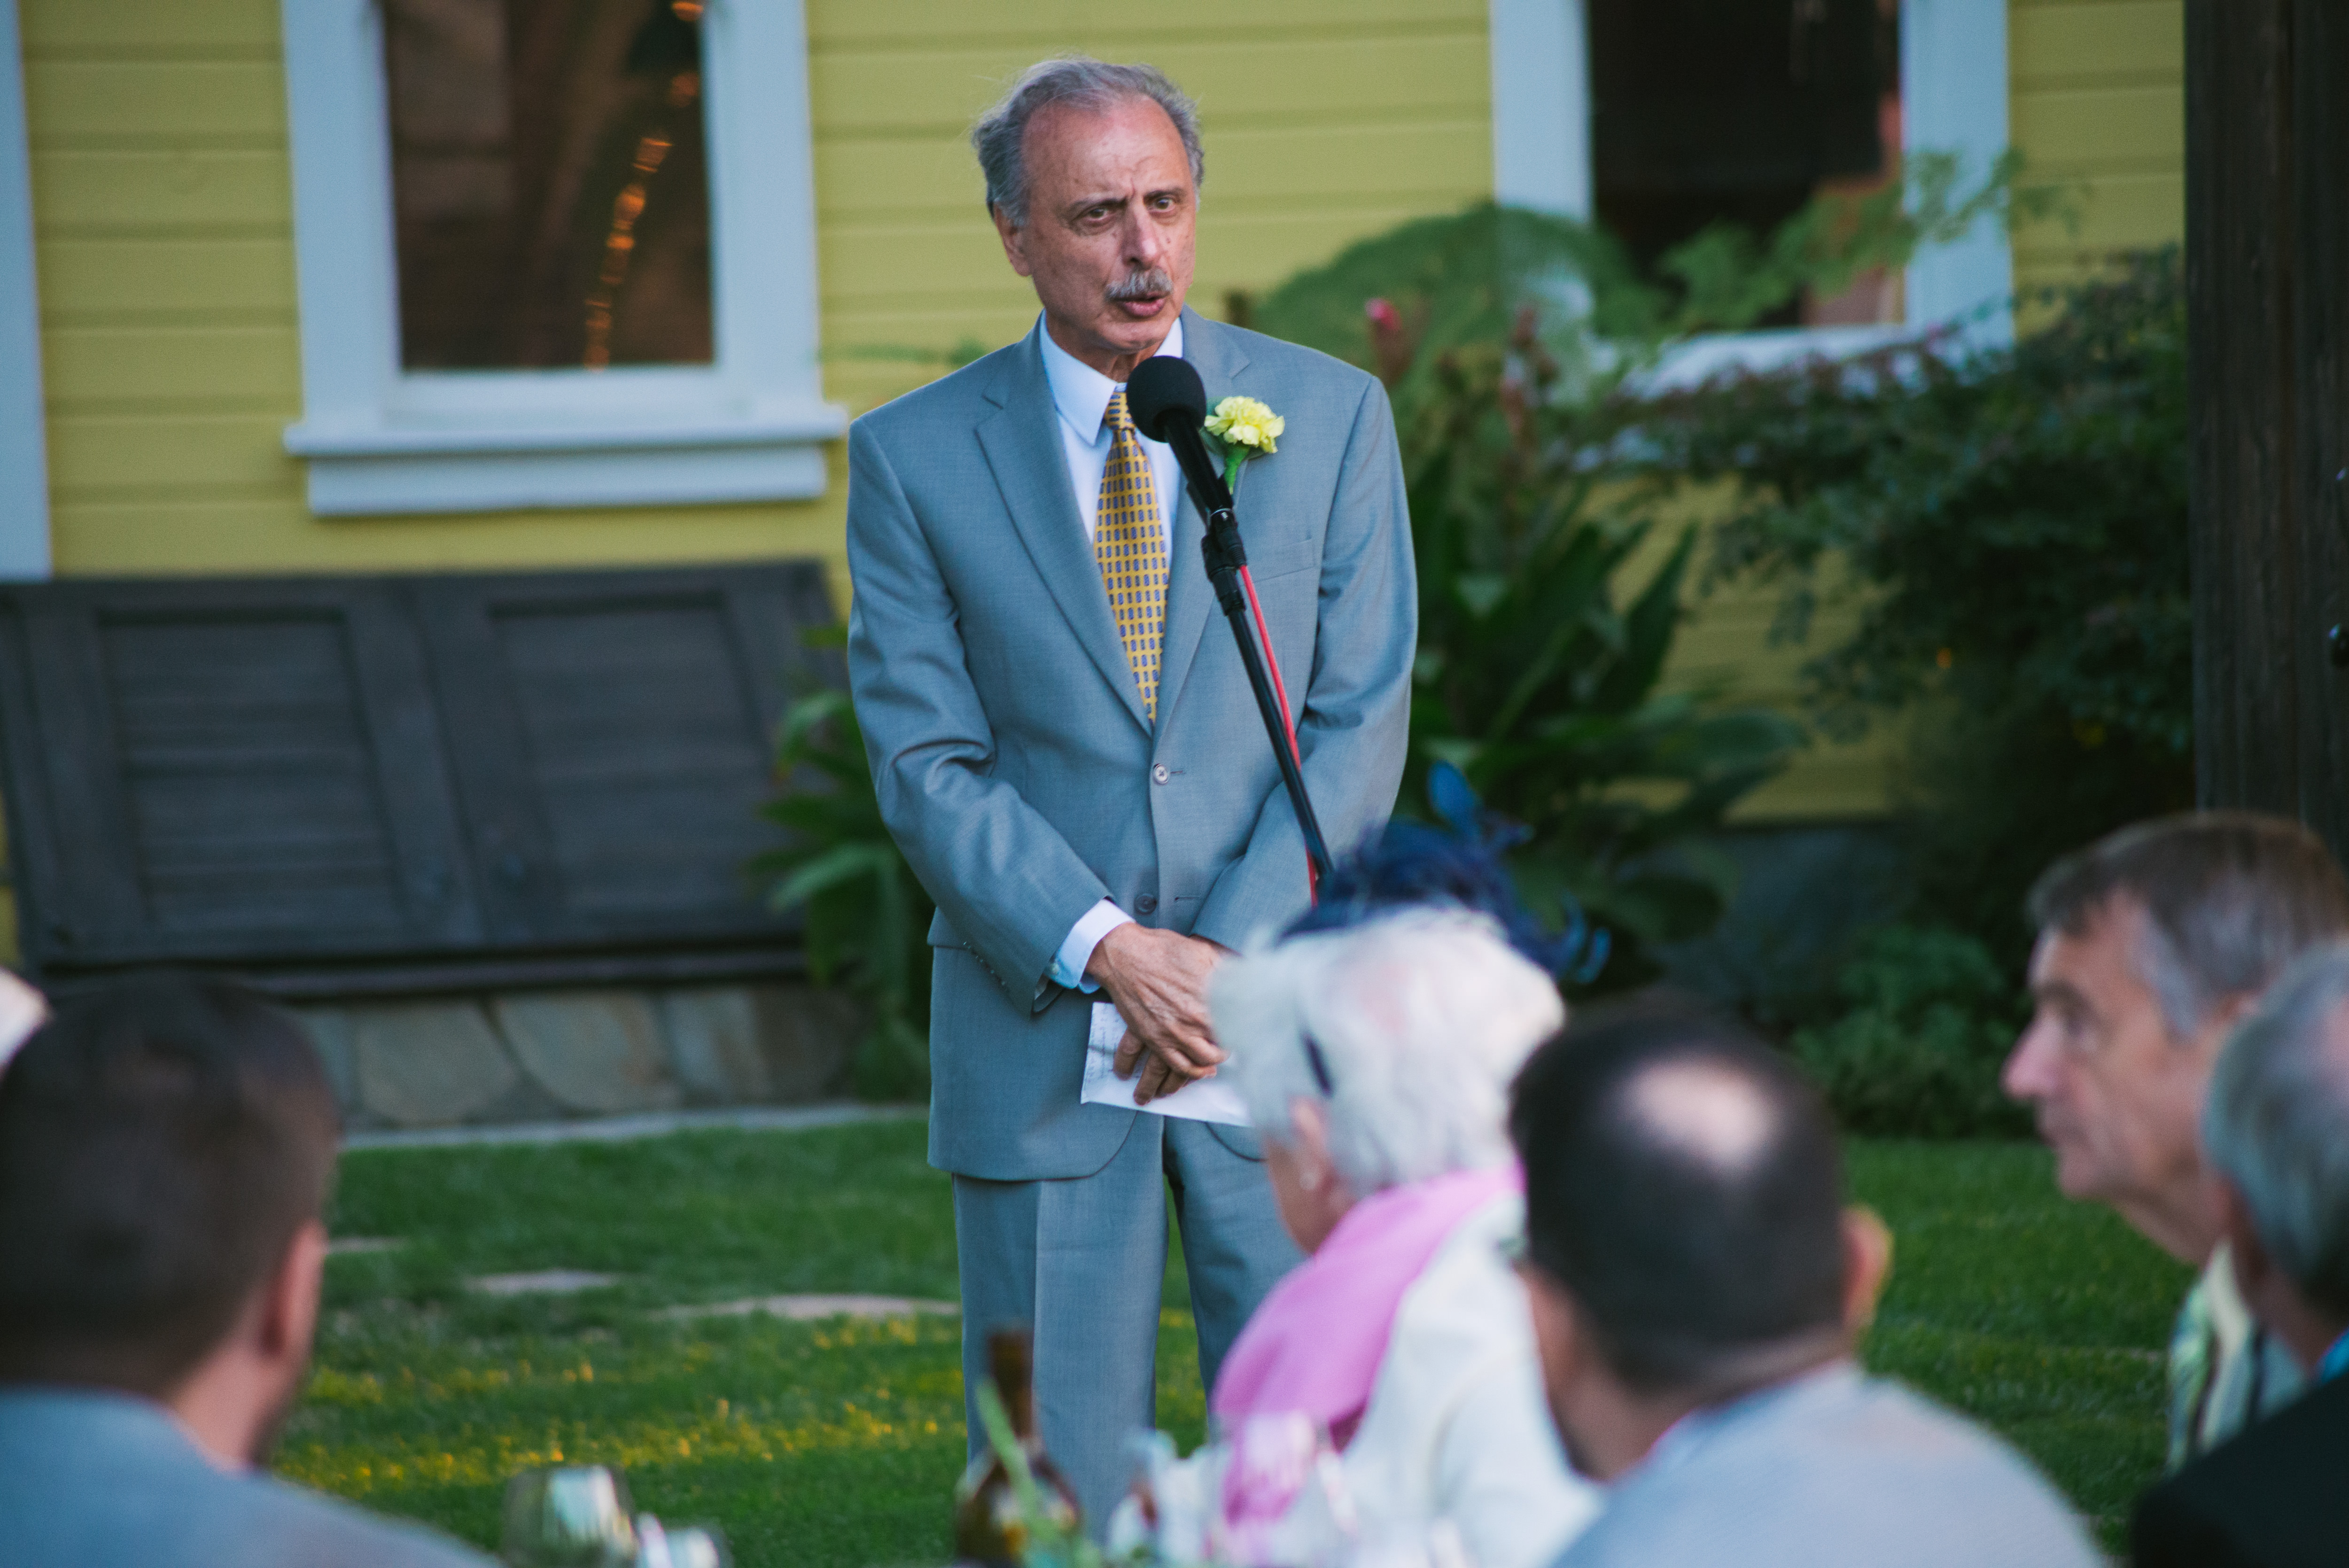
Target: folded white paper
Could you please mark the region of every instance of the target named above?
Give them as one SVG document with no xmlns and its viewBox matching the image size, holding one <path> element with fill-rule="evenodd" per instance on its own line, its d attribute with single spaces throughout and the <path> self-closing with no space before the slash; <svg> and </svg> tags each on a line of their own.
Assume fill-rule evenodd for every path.
<svg viewBox="0 0 2349 1568">
<path fill-rule="evenodd" d="M 1139 1106 L 1134 1103 L 1134 1087 L 1139 1076 L 1122 1079 L 1115 1075 L 1113 1057 L 1127 1031 L 1123 1018 L 1113 1003 L 1094 1003 L 1092 1009 L 1087 1054 L 1080 1101 L 1109 1105 L 1164 1116 L 1245 1127 L 1251 1123 L 1237 1088 L 1220 1076 L 1193 1080 L 1178 1090 Z"/>
</svg>

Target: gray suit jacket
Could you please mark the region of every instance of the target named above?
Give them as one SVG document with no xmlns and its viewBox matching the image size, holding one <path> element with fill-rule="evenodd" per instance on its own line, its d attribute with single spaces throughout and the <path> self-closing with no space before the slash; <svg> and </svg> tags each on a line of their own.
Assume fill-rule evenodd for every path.
<svg viewBox="0 0 2349 1568">
<path fill-rule="evenodd" d="M 423 1529 L 400 1525 L 261 1475 L 216 1470 L 164 1410 L 140 1398 L 105 1391 L 0 1387 L 0 1562 L 16 1568 L 491 1568 L 489 1560 Z"/>
<path fill-rule="evenodd" d="M 1555 1568 L 1693 1568 L 1710 1564 L 1773 1568 L 2101 1568 L 2072 1512 L 2029 1464 L 1992 1437 L 1895 1385 L 1868 1378 L 1843 1364 L 1702 1414 L 1669 1435 L 1655 1454 L 1612 1487 L 1599 1517 L 1559 1559 Z"/>
<path fill-rule="evenodd" d="M 849 438 L 850 674 L 883 815 L 940 913 L 934 925 L 931 1161 L 956 1173 L 1002 1181 L 1089 1175 L 1116 1153 L 1136 1112 L 1078 1103 L 1090 1007 L 1047 979 L 1056 952 L 1078 917 L 1105 896 L 1146 923 L 1237 946 L 1301 913 L 1309 903 L 1303 847 L 1247 680 L 1201 563 L 1202 521 L 1186 494 L 1175 518 L 1156 727 L 1145 718 L 1069 481 L 1040 352 L 1040 326 L 1025 339 L 857 419 Z M 1263 399 L 1288 421 L 1277 452 L 1249 463 L 1237 512 L 1298 723 L 1308 787 L 1333 851 L 1348 850 L 1392 810 L 1403 758 L 1417 620 L 1408 522 L 1391 410 L 1377 380 L 1330 356 L 1185 313 L 1185 357 L 1200 371 L 1209 403 L 1237 392 Z"/>
</svg>

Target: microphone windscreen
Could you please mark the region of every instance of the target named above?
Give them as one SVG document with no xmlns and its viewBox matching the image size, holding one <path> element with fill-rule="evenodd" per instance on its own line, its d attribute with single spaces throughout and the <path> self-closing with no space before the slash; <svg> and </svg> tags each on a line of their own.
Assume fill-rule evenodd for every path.
<svg viewBox="0 0 2349 1568">
<path fill-rule="evenodd" d="M 1206 415 L 1205 389 L 1195 367 L 1179 357 L 1159 356 L 1143 360 L 1133 371 L 1127 385 L 1127 410 L 1142 433 L 1164 443 L 1170 439 L 1170 421 L 1185 422 L 1195 430 L 1204 424 Z"/>
</svg>

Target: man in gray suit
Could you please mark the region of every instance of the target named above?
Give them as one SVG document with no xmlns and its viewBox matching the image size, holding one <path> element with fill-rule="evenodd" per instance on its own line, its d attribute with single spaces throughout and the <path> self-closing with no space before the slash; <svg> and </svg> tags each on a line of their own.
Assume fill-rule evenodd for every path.
<svg viewBox="0 0 2349 1568">
<path fill-rule="evenodd" d="M 336 1155 L 338 1115 L 314 1050 L 291 1022 L 224 982 L 140 981 L 67 1002 L 0 1072 L 0 1561 L 22 1568 L 485 1568 L 487 1560 L 419 1529 L 394 1525 L 259 1473 L 306 1368 L 326 1243 L 319 1214 Z"/>
<path fill-rule="evenodd" d="M 1537 1054 L 1519 1079 L 1510 1123 L 1526 1176 L 1526 1280 L 1552 1415 L 1576 1467 L 1611 1485 L 1599 1518 L 1558 1559 L 1557 1568 L 1732 1563 L 1759 1568 L 2090 1568 L 2099 1561 L 2058 1495 L 2004 1444 L 1898 1386 L 1865 1377 L 1852 1358 L 1889 1260 L 1889 1237 L 1872 1215 L 1842 1208 L 1843 1178 L 1833 1127 L 1818 1098 L 1780 1057 L 1733 1025 L 1675 1006 L 1637 1006 L 1597 1013 Z"/>
<path fill-rule="evenodd" d="M 954 1174 L 968 1387 L 985 1377 L 984 1334 L 1004 1321 L 1032 1323 L 1040 1434 L 1098 1522 L 1128 1480 L 1122 1439 L 1154 1418 L 1154 1367 L 1170 1190 L 1184 1243 L 1206 1381 L 1256 1302 L 1296 1257 L 1278 1223 L 1251 1132 L 1178 1115 L 1218 1063 L 1203 991 L 1218 956 L 1309 907 L 1308 861 L 1257 710 L 1201 563 L 1202 524 L 1169 450 L 1134 430 L 1122 384 L 1144 357 L 1175 353 L 1198 369 L 1211 406 L 1234 394 L 1260 399 L 1286 422 L 1274 452 L 1247 465 L 1237 515 L 1294 716 L 1305 777 L 1329 841 L 1342 849 L 1386 819 L 1403 760 L 1416 613 L 1410 544 L 1392 415 L 1377 381 L 1331 358 L 1185 311 L 1202 157 L 1192 104 L 1156 70 L 1071 57 L 1033 67 L 974 130 L 991 215 L 1012 268 L 1031 280 L 1044 309 L 1026 338 L 858 419 L 849 439 L 850 676 L 883 813 L 940 913 L 933 927 L 931 1161 Z M 1081 1102 L 1089 1040 L 1114 1044 L 1120 1103 Z"/>
</svg>

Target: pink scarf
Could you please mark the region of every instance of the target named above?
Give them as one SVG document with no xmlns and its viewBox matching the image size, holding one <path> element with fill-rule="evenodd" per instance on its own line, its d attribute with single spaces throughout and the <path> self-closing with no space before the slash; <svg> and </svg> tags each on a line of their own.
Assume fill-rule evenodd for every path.
<svg viewBox="0 0 2349 1568">
<path fill-rule="evenodd" d="M 1317 1251 L 1275 1286 L 1242 1330 L 1220 1367 L 1210 1408 L 1231 1429 L 1248 1417 L 1304 1412 L 1323 1423 L 1342 1446 L 1367 1404 L 1403 1295 L 1454 1229 L 1489 1202 L 1523 1187 L 1522 1171 L 1514 1164 L 1497 1169 L 1454 1172 L 1381 1191 L 1358 1202 L 1340 1220 Z"/>
</svg>

